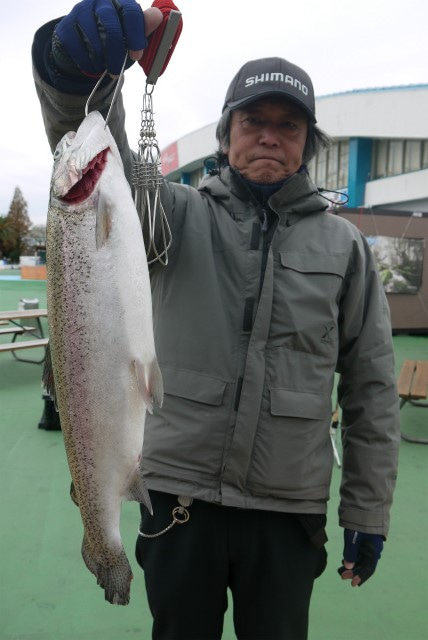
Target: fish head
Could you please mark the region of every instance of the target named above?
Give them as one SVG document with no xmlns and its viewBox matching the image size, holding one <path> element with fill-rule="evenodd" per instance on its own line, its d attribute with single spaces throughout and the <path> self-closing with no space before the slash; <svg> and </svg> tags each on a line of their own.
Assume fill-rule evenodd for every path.
<svg viewBox="0 0 428 640">
<path fill-rule="evenodd" d="M 51 200 L 54 200 L 63 207 L 69 205 L 74 206 L 86 203 L 96 194 L 99 181 L 109 159 L 110 151 L 123 170 L 121 158 L 113 137 L 102 116 L 99 112 L 95 111 L 88 114 L 83 121 L 76 132 L 71 131 L 64 135 L 56 147 L 53 158 L 54 162 L 51 183 Z"/>
</svg>

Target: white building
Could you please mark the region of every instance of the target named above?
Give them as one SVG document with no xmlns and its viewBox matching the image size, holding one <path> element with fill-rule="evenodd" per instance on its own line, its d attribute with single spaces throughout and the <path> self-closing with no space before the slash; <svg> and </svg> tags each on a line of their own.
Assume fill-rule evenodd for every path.
<svg viewBox="0 0 428 640">
<path fill-rule="evenodd" d="M 320 188 L 345 191 L 349 197 L 348 207 L 382 208 L 392 210 L 428 212 L 428 84 L 351 91 L 316 98 L 316 109 L 318 125 L 335 140 L 331 148 L 319 154 L 309 165 L 311 176 Z M 212 123 L 177 140 L 162 152 L 163 171 L 168 179 L 196 186 L 206 170 L 204 166 L 204 160 L 215 153 L 217 145 L 215 137 L 216 123 Z"/>
<path fill-rule="evenodd" d="M 332 137 L 333 145 L 320 153 L 310 162 L 309 171 L 319 189 L 337 191 L 349 197 L 347 205 L 336 208 L 338 214 L 349 219 L 367 236 L 378 238 L 378 242 L 400 243 L 402 260 L 381 269 L 388 278 L 393 273 L 398 283 L 395 291 L 384 283 L 391 311 L 394 331 L 428 332 L 428 261 L 426 254 L 428 243 L 428 84 L 357 90 L 316 98 L 316 112 L 319 127 Z M 169 180 L 197 186 L 206 171 L 204 161 L 215 154 L 217 147 L 215 135 L 216 123 L 212 123 L 177 140 L 162 152 L 163 173 Z M 400 281 L 410 268 L 413 272 L 412 288 L 399 288 Z M 344 199 L 340 195 L 326 193 L 339 204 Z M 419 259 L 412 262 L 411 255 L 417 250 L 413 247 L 419 247 Z"/>
</svg>

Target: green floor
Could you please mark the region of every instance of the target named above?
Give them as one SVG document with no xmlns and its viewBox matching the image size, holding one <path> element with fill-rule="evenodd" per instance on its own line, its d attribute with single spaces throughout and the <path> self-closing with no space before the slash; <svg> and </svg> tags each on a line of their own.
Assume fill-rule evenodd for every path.
<svg viewBox="0 0 428 640">
<path fill-rule="evenodd" d="M 132 556 L 138 523 L 137 504 L 127 503 L 124 508 L 121 527 L 123 540 L 135 574 L 129 607 L 115 607 L 106 603 L 101 590 L 84 565 L 80 555 L 82 528 L 78 511 L 69 498 L 69 477 L 61 433 L 39 430 L 37 426 L 42 410 L 40 378 L 42 366 L 17 362 L 10 353 L 0 354 L 0 497 L 1 570 L 0 589 L 0 640 L 150 640 L 151 623 L 145 595 L 143 576 Z M 392 515 L 392 528 L 377 573 L 362 589 L 353 589 L 346 583 L 341 583 L 336 573 L 342 554 L 341 532 L 336 523 L 340 469 L 334 468 L 328 524 L 330 562 L 326 571 L 316 584 L 311 607 L 310 640 L 425 640 L 428 636 L 428 564 L 427 557 L 428 501 L 427 446 L 402 442 L 398 483 Z M 40 308 L 46 304 L 44 282 L 8 282 L 0 280 L 0 310 L 17 308 L 20 298 L 39 298 Z M 404 358 L 428 358 L 428 336 L 397 336 L 394 340 L 398 370 Z M 403 429 L 415 435 L 428 435 L 428 410 L 407 406 L 402 411 Z M 225 619 L 224 640 L 234 640 L 230 608 Z"/>
</svg>

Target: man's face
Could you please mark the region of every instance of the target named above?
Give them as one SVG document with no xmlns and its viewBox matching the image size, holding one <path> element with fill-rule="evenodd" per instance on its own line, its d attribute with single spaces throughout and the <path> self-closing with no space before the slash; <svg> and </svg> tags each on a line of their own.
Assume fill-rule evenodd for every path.
<svg viewBox="0 0 428 640">
<path fill-rule="evenodd" d="M 308 129 L 307 118 L 301 110 L 291 102 L 281 98 L 265 98 L 256 101 L 242 108 L 234 110 L 231 115 L 230 144 L 229 148 L 225 150 L 229 158 L 229 164 L 240 172 L 247 179 L 264 184 L 271 184 L 280 181 L 297 172 L 301 165 Z"/>
</svg>

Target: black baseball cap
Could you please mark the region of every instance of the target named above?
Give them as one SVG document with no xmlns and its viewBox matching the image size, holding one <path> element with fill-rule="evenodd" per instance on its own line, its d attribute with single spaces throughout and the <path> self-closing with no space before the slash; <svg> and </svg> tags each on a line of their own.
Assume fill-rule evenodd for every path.
<svg viewBox="0 0 428 640">
<path fill-rule="evenodd" d="M 223 111 L 227 106 L 232 110 L 238 108 L 263 97 L 276 96 L 281 96 L 297 104 L 306 114 L 312 122 L 316 124 L 315 109 L 315 97 L 312 82 L 308 74 L 301 68 L 284 59 L 275 57 L 247 61 L 233 79 L 227 91 Z"/>
</svg>

